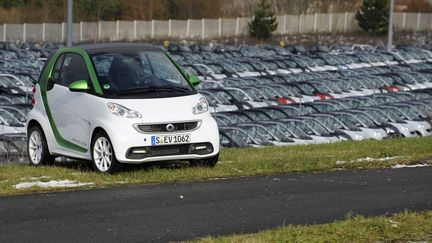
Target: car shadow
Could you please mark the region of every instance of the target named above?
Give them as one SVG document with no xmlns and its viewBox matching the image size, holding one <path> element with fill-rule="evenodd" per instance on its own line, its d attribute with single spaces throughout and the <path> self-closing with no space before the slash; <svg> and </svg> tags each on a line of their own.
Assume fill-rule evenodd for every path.
<svg viewBox="0 0 432 243">
<path fill-rule="evenodd" d="M 145 170 L 149 171 L 155 169 L 176 169 L 187 168 L 191 165 L 186 161 L 163 161 L 161 162 L 151 162 L 140 164 L 122 164 L 121 169 L 118 173 Z M 56 166 L 70 169 L 74 169 L 83 172 L 95 172 L 93 165 L 91 161 L 78 160 L 61 158 L 56 160 L 53 166 Z"/>
</svg>

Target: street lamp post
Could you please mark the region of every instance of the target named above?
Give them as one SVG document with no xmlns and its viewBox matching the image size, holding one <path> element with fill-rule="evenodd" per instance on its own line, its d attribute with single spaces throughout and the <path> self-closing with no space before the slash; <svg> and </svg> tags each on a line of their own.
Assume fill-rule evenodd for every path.
<svg viewBox="0 0 432 243">
<path fill-rule="evenodd" d="M 388 33 L 387 50 L 389 52 L 393 51 L 392 50 L 393 32 L 393 26 L 394 8 L 394 0 L 390 0 L 390 7 L 389 20 Z"/>
<path fill-rule="evenodd" d="M 67 5 L 67 47 L 71 47 L 72 46 L 72 42 L 73 28 L 72 29 L 73 21 L 73 0 L 68 0 Z"/>
</svg>

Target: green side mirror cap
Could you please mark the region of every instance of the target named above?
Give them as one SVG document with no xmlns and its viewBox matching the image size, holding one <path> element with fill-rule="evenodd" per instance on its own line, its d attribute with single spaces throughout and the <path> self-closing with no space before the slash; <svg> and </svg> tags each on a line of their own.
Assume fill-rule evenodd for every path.
<svg viewBox="0 0 432 243">
<path fill-rule="evenodd" d="M 69 86 L 69 90 L 73 92 L 85 92 L 89 90 L 89 88 L 88 84 L 86 80 L 79 80 L 72 82 Z"/>
<path fill-rule="evenodd" d="M 188 81 L 191 85 L 195 87 L 195 86 L 199 85 L 200 81 L 198 77 L 194 75 L 188 74 L 187 75 Z"/>
</svg>

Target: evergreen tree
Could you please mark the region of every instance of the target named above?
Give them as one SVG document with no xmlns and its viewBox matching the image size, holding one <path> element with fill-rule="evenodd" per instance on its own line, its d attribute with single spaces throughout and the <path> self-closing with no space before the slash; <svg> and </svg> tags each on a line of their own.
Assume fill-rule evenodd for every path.
<svg viewBox="0 0 432 243">
<path fill-rule="evenodd" d="M 388 23 L 389 13 L 387 7 L 387 0 L 364 0 L 361 9 L 357 11 L 357 13 L 355 17 L 358 22 L 359 26 L 364 30 L 370 32 L 381 34 L 386 33 L 388 29 Z"/>
<path fill-rule="evenodd" d="M 77 9 L 76 13 L 81 12 L 81 11 L 86 14 L 82 18 L 87 21 L 110 20 L 117 20 L 121 17 L 125 7 L 125 0 L 75 0 L 74 3 L 75 6 L 73 7 Z"/>
<path fill-rule="evenodd" d="M 271 37 L 273 31 L 277 30 L 277 22 L 275 14 L 272 10 L 272 4 L 267 0 L 261 0 L 258 4 L 252 20 L 248 25 L 250 35 L 258 39 L 266 39 Z"/>
<path fill-rule="evenodd" d="M 22 0 L 0 0 L 0 6 L 6 9 L 9 9 L 14 7 L 18 7 L 24 5 L 24 1 Z"/>
<path fill-rule="evenodd" d="M 167 0 L 167 3 L 166 1 L 169 16 L 167 16 L 171 19 L 173 19 L 177 18 L 180 10 L 180 4 L 178 0 Z"/>
</svg>

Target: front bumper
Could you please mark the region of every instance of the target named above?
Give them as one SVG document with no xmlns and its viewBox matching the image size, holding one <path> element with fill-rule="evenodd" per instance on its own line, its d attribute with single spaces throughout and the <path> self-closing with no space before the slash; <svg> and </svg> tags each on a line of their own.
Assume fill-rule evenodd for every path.
<svg viewBox="0 0 432 243">
<path fill-rule="evenodd" d="M 139 132 L 132 126 L 128 126 L 124 128 L 120 129 L 112 127 L 106 131 L 111 140 L 117 160 L 122 163 L 126 163 L 137 164 L 149 162 L 177 160 L 202 159 L 212 157 L 219 153 L 219 134 L 217 125 L 215 121 L 211 116 L 207 119 L 203 119 L 200 127 L 195 130 L 189 131 L 174 132 L 168 135 L 185 134 L 190 134 L 191 139 L 189 143 L 182 144 L 160 145 L 151 145 L 151 137 L 155 135 L 161 135 L 156 133 L 148 133 L 144 134 Z"/>
</svg>

